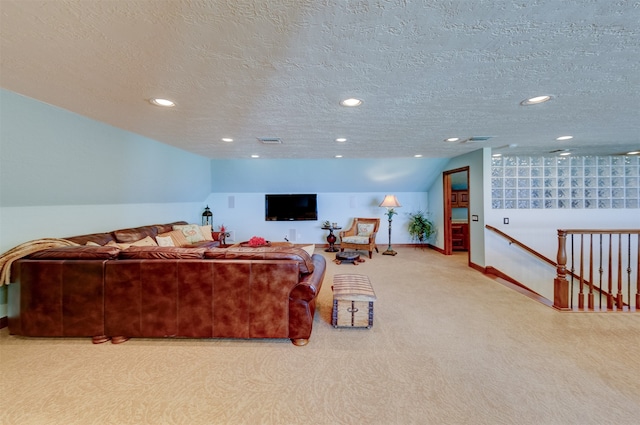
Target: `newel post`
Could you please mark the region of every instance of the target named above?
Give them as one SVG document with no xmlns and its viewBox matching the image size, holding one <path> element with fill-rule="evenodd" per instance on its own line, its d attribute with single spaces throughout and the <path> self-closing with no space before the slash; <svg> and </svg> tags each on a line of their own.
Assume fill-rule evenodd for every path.
<svg viewBox="0 0 640 425">
<path fill-rule="evenodd" d="M 558 240 L 557 263 L 557 275 L 554 281 L 554 307 L 561 310 L 569 310 L 569 283 L 566 278 L 566 264 L 567 260 L 566 249 L 566 230 L 558 229 Z"/>
</svg>

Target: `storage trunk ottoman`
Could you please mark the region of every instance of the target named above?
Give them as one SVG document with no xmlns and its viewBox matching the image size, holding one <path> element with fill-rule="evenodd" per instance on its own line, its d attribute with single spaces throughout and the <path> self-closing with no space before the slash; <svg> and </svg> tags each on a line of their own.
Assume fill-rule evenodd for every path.
<svg viewBox="0 0 640 425">
<path fill-rule="evenodd" d="M 374 302 L 377 298 L 374 292 L 368 277 L 364 275 L 354 274 L 339 274 L 334 276 L 332 289 L 333 291 L 333 301 L 332 322 L 333 328 L 342 327 L 362 327 L 371 328 L 373 324 L 373 306 Z"/>
</svg>

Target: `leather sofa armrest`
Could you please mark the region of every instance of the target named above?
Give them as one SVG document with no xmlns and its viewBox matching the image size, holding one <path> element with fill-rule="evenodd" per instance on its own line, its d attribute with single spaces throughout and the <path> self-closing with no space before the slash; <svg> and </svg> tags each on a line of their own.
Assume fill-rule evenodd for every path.
<svg viewBox="0 0 640 425">
<path fill-rule="evenodd" d="M 300 280 L 296 286 L 291 291 L 289 297 L 291 299 L 300 299 L 310 303 L 320 292 L 326 270 L 326 259 L 321 255 L 315 253 L 312 257 L 314 264 L 314 272 L 308 274 L 302 275 Z"/>
</svg>

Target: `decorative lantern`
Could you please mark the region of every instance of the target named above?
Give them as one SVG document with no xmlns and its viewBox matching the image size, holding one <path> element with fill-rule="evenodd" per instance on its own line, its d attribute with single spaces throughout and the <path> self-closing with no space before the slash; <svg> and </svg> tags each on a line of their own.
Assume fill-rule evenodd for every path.
<svg viewBox="0 0 640 425">
<path fill-rule="evenodd" d="M 202 214 L 202 225 L 213 225 L 213 215 L 208 206 L 208 204 Z"/>
</svg>

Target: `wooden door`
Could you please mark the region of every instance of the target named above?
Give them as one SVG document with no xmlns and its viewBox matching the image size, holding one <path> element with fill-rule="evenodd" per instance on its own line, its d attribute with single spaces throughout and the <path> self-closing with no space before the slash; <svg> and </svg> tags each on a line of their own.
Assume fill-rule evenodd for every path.
<svg viewBox="0 0 640 425">
<path fill-rule="evenodd" d="M 452 256 L 453 250 L 452 208 L 462 207 L 461 202 L 467 209 L 467 223 L 469 219 L 469 194 L 470 190 L 469 183 L 469 166 L 443 172 L 443 201 L 444 216 L 444 245 L 443 254 Z M 454 191 L 452 188 L 452 175 L 457 173 L 465 173 L 466 183 L 467 190 L 462 191 Z M 466 239 L 466 245 L 469 246 L 470 234 L 469 232 Z M 470 249 L 468 250 L 470 260 Z"/>
</svg>

